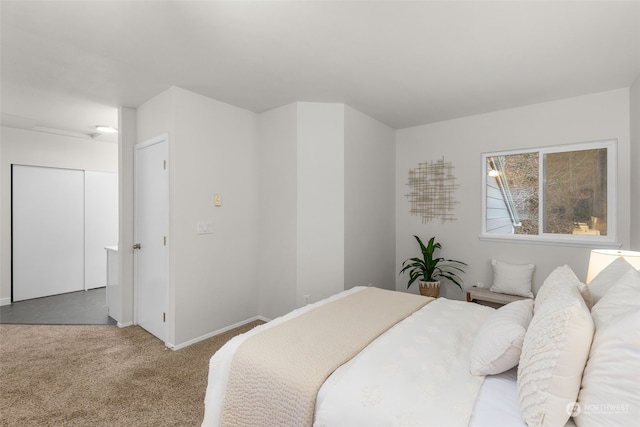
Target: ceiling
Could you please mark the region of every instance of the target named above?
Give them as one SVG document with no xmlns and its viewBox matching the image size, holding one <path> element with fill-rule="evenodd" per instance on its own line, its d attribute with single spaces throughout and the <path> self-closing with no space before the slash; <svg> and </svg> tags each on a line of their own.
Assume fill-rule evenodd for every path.
<svg viewBox="0 0 640 427">
<path fill-rule="evenodd" d="M 630 86 L 640 74 L 640 2 L 523 1 L 408 1 L 296 1 L 11 1 L 1 0 L 1 91 L 2 125 L 64 133 L 115 141 L 113 136 L 95 135 L 95 124 L 117 125 L 117 106 L 137 107 L 171 86 L 177 86 L 257 113 L 297 101 L 334 102 L 347 104 L 397 129 L 514 107 Z"/>
</svg>

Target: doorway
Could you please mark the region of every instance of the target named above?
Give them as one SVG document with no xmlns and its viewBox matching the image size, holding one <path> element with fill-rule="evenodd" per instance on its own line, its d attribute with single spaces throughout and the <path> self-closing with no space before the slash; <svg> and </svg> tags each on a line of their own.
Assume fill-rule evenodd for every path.
<svg viewBox="0 0 640 427">
<path fill-rule="evenodd" d="M 118 242 L 118 179 L 116 173 L 26 165 L 11 164 L 11 304 L 2 306 L 0 310 L 0 323 L 53 324 L 115 324 L 108 316 L 106 293 L 106 246 Z"/>
</svg>

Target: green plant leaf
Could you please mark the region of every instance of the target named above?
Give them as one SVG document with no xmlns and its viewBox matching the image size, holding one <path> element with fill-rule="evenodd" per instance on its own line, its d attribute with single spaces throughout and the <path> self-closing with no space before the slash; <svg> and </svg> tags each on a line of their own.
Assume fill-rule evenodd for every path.
<svg viewBox="0 0 640 427">
<path fill-rule="evenodd" d="M 458 266 L 467 266 L 467 264 L 461 261 L 446 259 L 439 257 L 434 257 L 434 253 L 436 249 L 442 249 L 441 243 L 435 241 L 435 236 L 431 237 L 426 245 L 422 241 L 417 235 L 414 235 L 422 254 L 422 259 L 416 257 L 408 259 L 402 263 L 402 267 L 399 274 L 409 273 L 408 289 L 417 279 L 421 278 L 425 281 L 436 281 L 440 278 L 446 278 L 456 285 L 462 290 L 462 280 L 455 272 L 464 273 L 464 270 Z"/>
</svg>

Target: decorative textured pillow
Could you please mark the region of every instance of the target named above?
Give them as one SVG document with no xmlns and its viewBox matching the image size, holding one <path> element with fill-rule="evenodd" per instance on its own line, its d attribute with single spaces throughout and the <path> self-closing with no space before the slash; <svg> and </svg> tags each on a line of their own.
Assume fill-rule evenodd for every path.
<svg viewBox="0 0 640 427">
<path fill-rule="evenodd" d="M 548 299 L 551 298 L 555 298 L 555 294 L 558 286 L 572 285 L 577 287 L 580 282 L 571 268 L 567 265 L 563 265 L 554 269 L 547 277 L 538 291 L 536 297 L 536 305 L 540 305 Z"/>
<path fill-rule="evenodd" d="M 493 292 L 534 298 L 531 289 L 531 285 L 532 275 L 535 268 L 535 264 L 524 264 L 526 265 L 511 264 L 494 259 L 491 262 L 493 270 L 493 283 L 489 290 Z"/>
<path fill-rule="evenodd" d="M 579 280 L 569 265 L 564 265 L 558 267 L 552 271 L 543 283 L 536 296 L 536 305 L 540 304 L 548 298 L 554 298 L 556 286 L 562 286 L 568 284 L 576 286 L 579 290 L 589 310 L 593 305 L 592 297 L 588 287 Z"/>
<path fill-rule="evenodd" d="M 602 298 L 609 288 L 613 286 L 619 278 L 623 276 L 629 269 L 633 269 L 632 265 L 622 257 L 619 257 L 601 271 L 588 285 L 593 299 L 593 303 L 595 304 Z"/>
<path fill-rule="evenodd" d="M 491 375 L 505 372 L 518 364 L 526 331 L 533 315 L 533 299 L 527 299 L 512 302 L 496 310 L 481 326 L 476 336 L 471 350 L 470 371 L 473 375 Z"/>
<path fill-rule="evenodd" d="M 526 333 L 518 368 L 518 395 L 523 416 L 530 427 L 541 426 L 546 427 L 563 426 L 570 417 L 566 407 L 577 400 L 582 374 L 586 363 L 594 332 L 594 324 L 589 310 L 575 284 L 563 282 L 555 285 L 549 285 L 554 291 L 553 298 L 549 297 L 540 301 L 536 301 L 533 318 Z"/>
<path fill-rule="evenodd" d="M 629 293 L 627 299 L 635 302 L 635 308 L 629 308 L 629 301 L 614 301 L 618 298 L 610 298 L 608 292 L 597 305 L 605 304 L 608 312 L 614 313 L 616 307 L 620 309 L 618 314 L 608 318 L 606 322 L 597 325 L 587 364 L 583 375 L 581 388 L 578 399 L 574 421 L 578 427 L 599 427 L 607 425 L 626 426 L 636 425 L 640 417 L 640 393 L 638 393 L 638 376 L 640 370 L 640 283 L 635 293 Z M 618 286 L 610 288 L 611 292 Z"/>
<path fill-rule="evenodd" d="M 578 284 L 578 288 L 585 302 L 588 309 L 591 310 L 594 304 L 592 295 L 589 288 L 585 283 L 579 282 Z"/>
</svg>

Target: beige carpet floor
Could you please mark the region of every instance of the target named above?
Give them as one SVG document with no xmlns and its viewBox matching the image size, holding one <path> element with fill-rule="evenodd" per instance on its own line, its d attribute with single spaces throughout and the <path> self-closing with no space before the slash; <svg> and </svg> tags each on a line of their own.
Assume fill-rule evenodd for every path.
<svg viewBox="0 0 640 427">
<path fill-rule="evenodd" d="M 101 326 L 0 325 L 0 426 L 22 427 L 39 426 L 128 426 L 199 426 L 202 421 L 209 359 L 223 344 L 236 334 L 249 330 L 261 322 L 257 321 L 177 351 L 168 350 L 158 339 L 136 326 L 121 329 L 115 326 Z"/>
</svg>

